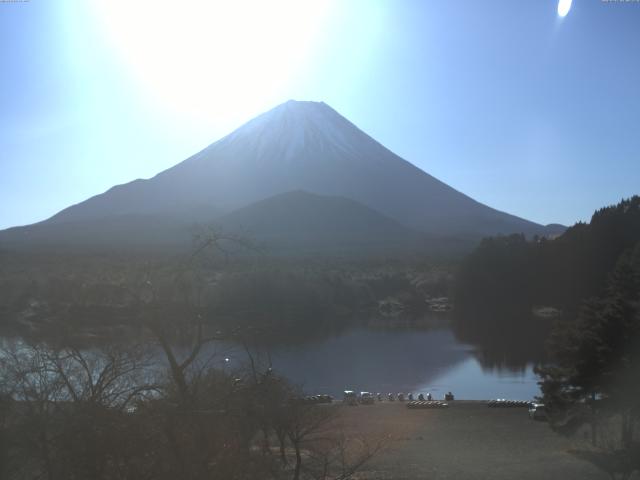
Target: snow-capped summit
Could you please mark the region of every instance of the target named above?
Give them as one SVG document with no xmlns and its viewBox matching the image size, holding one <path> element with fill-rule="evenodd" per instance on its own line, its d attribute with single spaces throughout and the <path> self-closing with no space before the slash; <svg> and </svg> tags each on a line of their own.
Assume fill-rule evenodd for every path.
<svg viewBox="0 0 640 480">
<path fill-rule="evenodd" d="M 252 160 L 257 163 L 268 162 L 303 162 L 309 158 L 309 152 L 322 152 L 328 155 L 341 155 L 347 157 L 361 157 L 372 139 L 333 109 L 323 102 L 289 100 L 253 119 L 227 136 L 211 145 L 190 159 L 191 162 L 201 158 L 207 159 L 224 149 L 232 152 L 239 149 L 252 151 Z"/>
<path fill-rule="evenodd" d="M 323 102 L 301 101 L 290 100 L 252 120 L 223 139 L 219 143 L 252 145 L 259 158 L 274 146 L 284 153 L 283 160 L 300 160 L 299 155 L 304 156 L 304 147 L 328 151 L 335 150 L 350 154 L 357 154 L 353 140 L 349 137 L 349 133 L 357 132 L 365 137 L 363 133 L 334 110 Z"/>
</svg>

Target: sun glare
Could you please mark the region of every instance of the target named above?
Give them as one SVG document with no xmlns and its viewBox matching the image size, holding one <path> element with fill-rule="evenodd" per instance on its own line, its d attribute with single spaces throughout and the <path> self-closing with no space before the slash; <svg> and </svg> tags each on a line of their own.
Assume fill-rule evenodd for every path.
<svg viewBox="0 0 640 480">
<path fill-rule="evenodd" d="M 261 105 L 282 95 L 293 80 L 304 71 L 306 59 L 310 57 L 316 39 L 330 10 L 330 1 L 301 2 L 294 0 L 258 1 L 210 1 L 202 0 L 180 1 L 123 1 L 105 0 L 97 2 L 96 14 L 104 26 L 110 42 L 116 47 L 127 66 L 146 93 L 153 95 L 159 104 L 178 113 L 201 117 L 210 116 L 214 113 L 239 112 L 257 104 Z"/>
<path fill-rule="evenodd" d="M 558 5 L 557 11 L 559 16 L 561 17 L 565 17 L 569 12 L 571 8 L 572 2 L 572 0 L 559 0 Z"/>
</svg>

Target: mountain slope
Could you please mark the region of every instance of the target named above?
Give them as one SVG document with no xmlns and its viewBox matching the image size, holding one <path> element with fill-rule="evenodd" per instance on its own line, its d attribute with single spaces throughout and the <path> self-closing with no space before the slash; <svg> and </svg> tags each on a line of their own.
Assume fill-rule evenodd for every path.
<svg viewBox="0 0 640 480">
<path fill-rule="evenodd" d="M 135 214 L 120 214 L 94 219 L 73 220 L 66 222 L 42 222 L 24 227 L 14 227 L 0 232 L 0 248 L 30 250 L 35 249 L 63 251 L 99 251 L 124 249 L 129 250 L 161 250 L 183 248 L 189 245 L 195 231 L 195 223 L 171 215 Z"/>
<path fill-rule="evenodd" d="M 544 233 L 542 226 L 485 206 L 448 186 L 386 149 L 324 103 L 289 101 L 261 115 L 188 159 L 148 180 L 138 180 L 119 186 L 79 204 L 63 210 L 48 221 L 55 222 L 90 219 L 117 214 L 161 214 L 167 212 L 189 212 L 195 208 L 216 210 L 225 213 L 277 194 L 300 189 L 319 194 L 351 198 L 407 226 L 437 235 L 464 234 L 482 235 L 513 232 Z"/>
<path fill-rule="evenodd" d="M 355 201 L 341 197 L 322 196 L 302 191 L 294 191 L 274 196 L 237 210 L 219 219 L 215 223 L 225 231 L 239 232 L 264 245 L 268 250 L 323 251 L 343 251 L 359 249 L 372 250 L 384 250 L 409 248 L 414 249 L 424 242 L 423 235 L 402 225 Z"/>
<path fill-rule="evenodd" d="M 224 221 L 232 223 L 262 208 L 275 215 L 277 202 L 294 203 L 288 195 L 231 216 L 231 212 L 288 192 L 303 191 L 326 197 L 340 197 L 343 204 L 348 199 L 356 203 L 340 205 L 345 211 L 330 202 L 338 201 L 305 196 L 303 204 L 337 217 L 324 223 L 340 225 L 341 214 L 349 213 L 350 235 L 371 241 L 374 237 L 391 241 L 394 234 L 386 235 L 382 231 L 372 232 L 367 219 L 394 232 L 404 228 L 403 238 L 413 237 L 418 230 L 428 237 L 460 241 L 465 245 L 487 235 L 518 233 L 546 235 L 562 232 L 562 226 L 545 227 L 486 206 L 455 190 L 391 152 L 324 103 L 289 101 L 259 116 L 195 155 L 147 180 L 135 180 L 65 209 L 44 222 L 0 232 L 0 242 L 5 244 L 99 246 L 163 246 L 183 243 L 188 236 L 188 226 L 195 222 L 204 223 L 229 215 Z M 298 212 L 298 217 L 285 215 L 275 223 L 278 231 L 267 232 L 254 214 L 252 223 L 267 237 L 291 235 L 303 238 L 302 225 L 318 233 Z M 363 229 L 356 235 L 355 227 Z"/>
</svg>

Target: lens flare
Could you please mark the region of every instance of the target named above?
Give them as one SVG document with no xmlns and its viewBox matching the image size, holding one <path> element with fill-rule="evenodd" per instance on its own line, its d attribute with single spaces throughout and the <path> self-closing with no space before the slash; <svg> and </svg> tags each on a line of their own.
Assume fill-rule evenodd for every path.
<svg viewBox="0 0 640 480">
<path fill-rule="evenodd" d="M 571 8 L 572 2 L 572 0 L 559 0 L 558 5 L 557 11 L 559 16 L 561 17 L 565 17 L 569 12 Z"/>
</svg>

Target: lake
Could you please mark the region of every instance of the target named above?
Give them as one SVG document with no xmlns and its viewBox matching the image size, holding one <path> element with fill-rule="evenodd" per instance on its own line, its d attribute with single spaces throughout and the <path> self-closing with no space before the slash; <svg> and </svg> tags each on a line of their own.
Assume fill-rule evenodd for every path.
<svg viewBox="0 0 640 480">
<path fill-rule="evenodd" d="M 313 338 L 293 343 L 250 348 L 256 362 L 263 371 L 271 364 L 273 369 L 309 394 L 326 393 L 340 399 L 344 390 L 366 391 L 386 393 L 430 393 L 436 398 L 442 398 L 449 390 L 459 399 L 482 399 L 501 398 L 529 400 L 540 394 L 532 363 L 526 363 L 520 368 L 507 367 L 493 361 L 487 367 L 486 353 L 460 341 L 449 327 L 442 326 L 437 328 L 404 328 L 400 329 L 357 327 L 320 338 Z M 214 364 L 230 372 L 248 366 L 248 356 L 244 348 L 225 342 L 210 344 L 202 353 L 206 356 L 216 354 Z M 165 356 L 158 347 L 153 347 L 159 366 L 165 365 Z M 0 337 L 4 346 L 20 340 Z M 175 353 L 187 355 L 187 351 L 178 347 Z"/>
<path fill-rule="evenodd" d="M 460 399 L 480 399 L 503 398 L 529 400 L 540 394 L 532 363 L 520 369 L 483 367 L 474 347 L 459 342 L 448 327 L 420 330 L 374 330 L 366 328 L 355 328 L 328 338 L 321 339 L 294 346 L 278 346 L 256 351 L 256 357 L 263 366 L 268 364 L 269 357 L 275 372 L 282 374 L 310 394 L 328 393 L 338 398 L 345 389 L 358 391 L 420 393 L 430 392 L 436 398 L 440 398 L 449 390 Z M 228 369 L 246 362 L 246 353 L 238 348 L 225 351 Z"/>
</svg>

